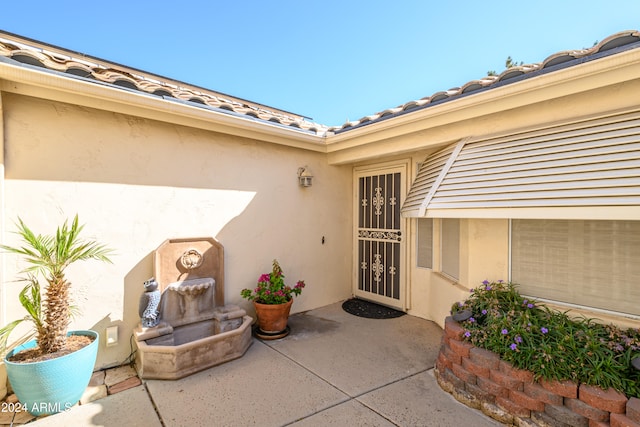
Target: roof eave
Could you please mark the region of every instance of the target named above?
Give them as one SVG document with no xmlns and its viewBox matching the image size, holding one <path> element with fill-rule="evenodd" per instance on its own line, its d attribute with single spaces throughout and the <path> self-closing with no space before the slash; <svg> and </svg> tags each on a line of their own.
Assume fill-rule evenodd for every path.
<svg viewBox="0 0 640 427">
<path fill-rule="evenodd" d="M 298 148 L 319 152 L 326 152 L 324 135 L 249 117 L 211 108 L 204 108 L 200 105 L 192 105 L 188 102 L 177 101 L 123 88 L 118 88 L 31 66 L 14 64 L 0 61 L 0 91 L 13 93 L 120 113 L 181 125 Z"/>
<path fill-rule="evenodd" d="M 399 137 L 406 136 L 428 129 L 445 126 L 537 103 L 571 95 L 640 78 L 640 49 L 632 49 L 624 52 L 543 74 L 489 90 L 473 93 L 457 99 L 444 102 L 344 132 L 327 136 L 327 150 L 331 164 L 342 164 L 363 161 L 390 154 L 399 154 L 434 147 L 469 136 L 468 134 L 456 134 L 456 128 L 450 126 L 441 139 L 412 137 L 403 138 L 400 143 Z M 395 139 L 394 144 L 387 144 L 391 137 Z"/>
</svg>

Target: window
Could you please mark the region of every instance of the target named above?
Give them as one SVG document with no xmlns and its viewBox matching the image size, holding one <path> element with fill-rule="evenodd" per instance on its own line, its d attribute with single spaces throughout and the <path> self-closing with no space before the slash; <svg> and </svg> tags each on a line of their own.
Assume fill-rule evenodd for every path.
<svg viewBox="0 0 640 427">
<path fill-rule="evenodd" d="M 433 220 L 430 218 L 417 218 L 417 267 L 424 268 L 433 269 Z"/>
<path fill-rule="evenodd" d="M 441 220 L 441 272 L 455 279 L 459 279 L 459 264 L 460 220 L 447 218 Z"/>
<path fill-rule="evenodd" d="M 519 284 L 521 293 L 531 296 L 593 308 L 636 315 L 640 315 L 640 287 L 636 286 L 640 274 L 640 221 L 554 220 L 514 220 L 512 221 L 511 242 L 511 280 Z"/>
</svg>

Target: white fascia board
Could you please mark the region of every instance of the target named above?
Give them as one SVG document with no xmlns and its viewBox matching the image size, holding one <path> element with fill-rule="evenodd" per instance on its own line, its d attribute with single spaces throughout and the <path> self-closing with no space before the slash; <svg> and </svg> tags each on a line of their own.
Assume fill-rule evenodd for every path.
<svg viewBox="0 0 640 427">
<path fill-rule="evenodd" d="M 435 105 L 366 125 L 358 128 L 327 136 L 327 150 L 333 163 L 342 163 L 366 160 L 360 157 L 363 151 L 359 148 L 424 130 L 456 123 L 557 98 L 563 97 L 640 78 L 640 48 L 627 51 L 563 69 L 538 75 L 521 81 L 467 95 Z M 407 146 L 393 143 L 394 152 L 402 152 L 420 149 L 427 146 L 416 146 L 417 138 L 407 138 Z M 368 155 L 381 156 L 385 148 L 389 148 L 390 144 L 385 144 L 379 149 L 370 149 Z M 425 140 L 424 144 L 434 143 Z M 349 151 L 354 151 L 350 156 Z"/>
<path fill-rule="evenodd" d="M 315 134 L 243 116 L 239 114 L 220 112 L 207 108 L 203 108 L 183 102 L 166 99 L 136 91 L 111 87 L 99 82 L 86 81 L 80 78 L 69 77 L 48 71 L 40 70 L 35 67 L 18 66 L 0 61 L 0 90 L 30 96 L 94 108 L 218 132 L 319 152 L 326 152 L 326 145 L 323 135 Z"/>
</svg>

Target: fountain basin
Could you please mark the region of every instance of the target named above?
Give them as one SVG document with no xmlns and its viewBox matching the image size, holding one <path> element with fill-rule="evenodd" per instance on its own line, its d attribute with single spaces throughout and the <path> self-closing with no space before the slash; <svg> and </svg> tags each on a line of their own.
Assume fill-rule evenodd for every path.
<svg viewBox="0 0 640 427">
<path fill-rule="evenodd" d="M 153 338 L 137 341 L 136 366 L 140 377 L 144 379 L 165 379 L 172 380 L 179 379 L 197 372 L 240 357 L 244 354 L 252 342 L 251 325 L 254 319 L 245 315 L 240 326 L 232 330 L 224 331 L 224 327 L 218 319 L 207 320 L 174 328 L 172 333 L 166 334 Z"/>
<path fill-rule="evenodd" d="M 140 297 L 139 314 L 158 321 L 141 323 L 134 333 L 136 347 L 136 368 L 140 377 L 144 379 L 178 379 L 237 358 L 241 357 L 252 343 L 251 318 L 237 305 L 225 304 L 224 291 L 224 247 L 213 238 L 188 238 L 184 239 L 168 239 L 159 246 L 154 255 L 154 278 L 156 289 L 145 286 L 145 293 Z M 154 309 L 158 317 L 153 318 Z"/>
</svg>

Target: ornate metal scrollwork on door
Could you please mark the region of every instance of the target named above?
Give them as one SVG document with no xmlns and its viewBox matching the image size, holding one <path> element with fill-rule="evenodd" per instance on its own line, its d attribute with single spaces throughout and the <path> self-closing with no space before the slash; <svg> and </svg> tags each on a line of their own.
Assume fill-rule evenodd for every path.
<svg viewBox="0 0 640 427">
<path fill-rule="evenodd" d="M 375 190 L 375 195 L 372 203 L 375 207 L 375 215 L 379 217 L 382 213 L 382 208 L 385 204 L 385 200 L 382 194 L 383 191 L 381 187 L 376 187 Z"/>
<path fill-rule="evenodd" d="M 400 276 L 401 264 L 400 255 L 402 238 L 400 212 L 400 208 L 402 185 L 402 178 L 400 173 L 394 173 L 377 174 L 360 177 L 358 183 L 357 237 L 358 241 L 358 290 L 368 294 L 395 299 L 400 299 Z"/>
<path fill-rule="evenodd" d="M 374 273 L 374 281 L 379 283 L 381 280 L 381 275 L 384 274 L 384 265 L 381 261 L 381 254 L 375 254 L 374 259 L 374 263 L 373 263 L 371 268 Z"/>
<path fill-rule="evenodd" d="M 395 231 L 391 230 L 387 231 L 381 230 L 358 230 L 358 236 L 359 238 L 387 240 L 400 242 L 402 240 L 400 231 Z"/>
</svg>

